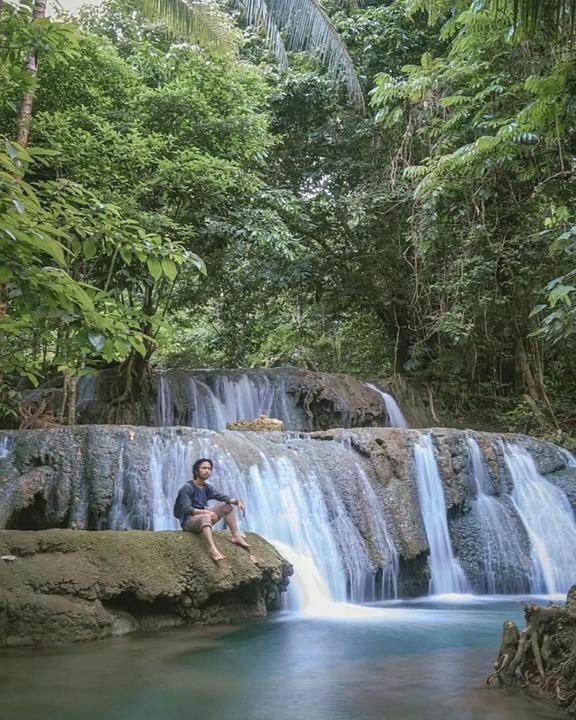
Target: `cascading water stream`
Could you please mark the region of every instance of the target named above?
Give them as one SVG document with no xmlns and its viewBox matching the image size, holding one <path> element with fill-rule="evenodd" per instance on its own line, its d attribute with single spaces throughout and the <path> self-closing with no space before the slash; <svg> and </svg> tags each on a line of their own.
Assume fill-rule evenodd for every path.
<svg viewBox="0 0 576 720">
<path fill-rule="evenodd" d="M 389 426 L 391 427 L 410 428 L 399 406 L 394 398 L 388 393 L 384 392 L 374 385 L 370 383 L 365 383 L 364 385 L 379 395 L 383 399 L 389 421 Z"/>
<path fill-rule="evenodd" d="M 165 373 L 159 373 L 156 379 L 157 393 L 157 401 L 156 412 L 158 425 L 162 427 L 169 427 L 175 425 L 173 408 L 169 380 Z"/>
<path fill-rule="evenodd" d="M 0 438 L 0 459 L 5 459 L 9 457 L 10 453 L 10 445 L 9 438 L 6 436 Z"/>
<path fill-rule="evenodd" d="M 180 377 L 180 385 L 173 385 L 176 379 L 164 371 L 156 375 L 157 398 L 157 422 L 160 427 L 179 425 L 217 430 L 225 430 L 227 423 L 256 418 L 261 415 L 274 417 L 283 421 L 288 428 L 291 424 L 293 413 L 289 406 L 283 385 L 274 385 L 265 377 L 254 378 L 247 375 L 241 375 L 231 378 L 221 374 L 213 378 L 211 384 L 199 377 L 190 376 L 183 385 Z M 180 413 L 175 413 L 175 392 L 180 396 Z"/>
<path fill-rule="evenodd" d="M 248 511 L 241 523 L 243 529 L 261 534 L 276 546 L 295 567 L 295 574 L 288 591 L 289 606 L 307 613 L 324 614 L 332 603 L 359 602 L 395 596 L 397 584 L 397 553 L 369 482 L 355 452 L 337 443 L 326 449 L 351 469 L 352 494 L 358 496 L 360 511 L 351 515 L 334 485 L 330 471 L 322 460 L 307 454 L 307 440 L 292 440 L 288 447 L 235 433 L 226 435 L 205 431 L 198 433 L 196 442 L 184 442 L 178 437 L 155 436 L 151 454 L 151 524 L 154 530 L 177 529 L 178 523 L 172 515 L 172 505 L 179 487 L 190 479 L 190 469 L 195 458 L 202 456 L 213 457 L 217 462 L 214 483 L 220 490 L 244 498 Z M 357 527 L 364 524 L 370 529 L 372 548 L 370 553 Z M 382 582 L 375 586 L 375 566 L 382 567 Z"/>
<path fill-rule="evenodd" d="M 503 449 L 505 461 L 513 481 L 512 501 L 528 534 L 532 548 L 531 558 L 532 562 L 531 592 L 553 594 L 566 592 L 573 583 L 576 576 L 576 523 L 573 511 L 564 492 L 541 476 L 532 457 L 526 450 L 514 445 L 505 445 Z"/>
<path fill-rule="evenodd" d="M 576 456 L 571 452 L 565 448 L 559 447 L 558 449 L 567 461 L 567 466 L 572 468 L 576 467 Z"/>
<path fill-rule="evenodd" d="M 130 527 L 129 517 L 124 509 L 126 505 L 124 495 L 124 446 L 122 446 L 120 452 L 118 464 L 118 469 L 114 481 L 112 505 L 110 510 L 108 523 L 111 530 L 124 530 Z"/>
<path fill-rule="evenodd" d="M 467 442 L 477 494 L 473 509 L 478 519 L 478 543 L 481 567 L 482 584 L 478 589 L 488 594 L 528 592 L 530 587 L 529 569 L 526 562 L 526 541 L 516 513 L 508 496 L 495 497 L 493 488 L 481 450 L 476 439 L 468 435 Z"/>
<path fill-rule="evenodd" d="M 468 584 L 461 568 L 454 556 L 449 535 L 445 497 L 441 478 L 434 452 L 432 438 L 428 433 L 420 436 L 414 447 L 414 454 L 421 513 L 430 550 L 429 563 L 431 577 L 430 590 L 432 594 L 444 594 L 463 593 L 468 590 Z"/>
<path fill-rule="evenodd" d="M 366 502 L 370 510 L 367 517 L 370 536 L 380 556 L 388 559 L 388 563 L 383 569 L 380 588 L 373 587 L 372 593 L 373 599 L 386 598 L 396 598 L 398 589 L 399 557 L 395 546 L 389 534 L 385 520 L 379 509 L 379 503 L 374 490 L 363 470 L 359 466 L 358 471 L 358 479 Z"/>
</svg>

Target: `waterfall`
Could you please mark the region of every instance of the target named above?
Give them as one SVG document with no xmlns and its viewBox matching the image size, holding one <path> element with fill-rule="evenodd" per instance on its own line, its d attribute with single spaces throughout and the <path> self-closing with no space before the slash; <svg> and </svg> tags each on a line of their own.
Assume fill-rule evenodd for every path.
<svg viewBox="0 0 576 720">
<path fill-rule="evenodd" d="M 371 383 L 365 383 L 364 385 L 379 395 L 383 399 L 385 406 L 389 422 L 389 426 L 392 427 L 409 428 L 409 425 L 395 399 L 389 394 L 381 390 Z"/>
<path fill-rule="evenodd" d="M 157 402 L 156 406 L 157 424 L 162 427 L 169 427 L 175 425 L 175 423 L 169 379 L 165 373 L 159 373 L 156 378 L 157 392 Z"/>
<path fill-rule="evenodd" d="M 372 511 L 368 513 L 368 523 L 370 531 L 370 536 L 380 557 L 388 558 L 388 562 L 383 569 L 379 589 L 375 585 L 372 589 L 372 597 L 375 599 L 391 597 L 397 597 L 397 592 L 399 565 L 399 559 L 397 550 L 388 532 L 386 521 L 380 510 L 380 505 L 374 490 L 362 468 L 358 467 L 358 478 L 363 496 L 369 507 Z"/>
<path fill-rule="evenodd" d="M 187 377 L 174 373 L 161 372 L 155 377 L 157 398 L 156 421 L 159 426 L 164 427 L 179 425 L 217 430 L 225 430 L 227 423 L 256 418 L 262 414 L 282 420 L 288 429 L 294 423 L 294 410 L 290 406 L 283 383 L 275 385 L 266 376 L 250 376 L 246 374 L 237 374 L 231 377 L 221 374 L 198 373 Z"/>
<path fill-rule="evenodd" d="M 179 488 L 189 479 L 192 462 L 201 455 L 215 460 L 213 483 L 220 491 L 243 498 L 247 508 L 246 518 L 239 518 L 242 530 L 259 533 L 275 545 L 295 566 L 295 577 L 289 586 L 288 601 L 292 608 L 317 612 L 327 603 L 352 601 L 359 602 L 395 596 L 397 584 L 397 552 L 387 530 L 385 521 L 367 477 L 355 452 L 337 443 L 322 443 L 323 448 L 339 463 L 349 468 L 352 487 L 345 489 L 358 498 L 362 510 L 352 510 L 346 506 L 342 493 L 336 489 L 331 469 L 324 460 L 309 452 L 309 440 L 293 439 L 287 444 L 272 443 L 264 437 L 247 437 L 243 434 L 200 431 L 190 443 L 181 438 L 164 434 L 155 437 L 151 449 L 149 494 L 152 499 L 152 529 L 178 529 L 178 522 L 172 515 L 172 506 Z M 382 567 L 382 579 L 377 588 L 375 582 L 376 567 Z M 360 530 L 369 530 L 370 550 Z M 226 554 L 226 540 L 218 538 L 222 551 Z"/>
<path fill-rule="evenodd" d="M 565 593 L 573 583 L 576 576 L 576 523 L 573 511 L 564 492 L 541 476 L 537 469 L 533 459 L 527 451 L 515 445 L 506 445 L 503 449 L 505 461 L 513 481 L 512 501 L 528 534 L 532 548 L 531 556 L 532 566 L 531 589 L 532 593 Z"/>
<path fill-rule="evenodd" d="M 442 482 L 434 452 L 432 437 L 426 434 L 420 436 L 414 447 L 414 454 L 421 513 L 430 550 L 429 564 L 431 577 L 430 590 L 432 594 L 458 593 L 467 592 L 468 586 L 464 574 L 453 553 L 448 530 L 446 504 Z"/>
<path fill-rule="evenodd" d="M 477 441 L 469 435 L 467 441 L 477 495 L 473 509 L 478 521 L 478 541 L 480 572 L 483 584 L 478 589 L 487 594 L 528 592 L 530 588 L 530 568 L 526 561 L 526 551 L 527 539 L 509 496 L 495 497 L 492 485 L 482 453 Z"/>
<path fill-rule="evenodd" d="M 154 487 L 150 488 L 139 467 L 133 467 L 130 461 L 130 454 L 124 442 L 120 448 L 117 467 L 113 485 L 112 503 L 105 526 L 98 529 L 127 530 L 133 529 L 142 530 L 160 529 L 154 527 L 152 508 L 156 508 L 159 499 L 154 492 Z"/>
<path fill-rule="evenodd" d="M 7 436 L 0 437 L 0 459 L 5 459 L 9 457 L 11 449 L 8 435 Z"/>
<path fill-rule="evenodd" d="M 79 378 L 76 391 L 76 408 L 77 412 L 80 412 L 85 404 L 93 400 L 97 397 L 98 387 L 98 377 L 94 375 L 88 375 Z"/>
</svg>

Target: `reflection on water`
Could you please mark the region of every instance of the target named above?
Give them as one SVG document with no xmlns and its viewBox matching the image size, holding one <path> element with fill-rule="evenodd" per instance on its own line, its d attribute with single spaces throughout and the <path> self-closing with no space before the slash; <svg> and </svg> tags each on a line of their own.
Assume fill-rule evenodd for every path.
<svg viewBox="0 0 576 720">
<path fill-rule="evenodd" d="M 520 601 L 475 602 L 471 597 L 466 603 L 450 602 L 391 603 L 381 608 L 373 606 L 368 614 L 344 618 L 299 618 L 290 614 L 233 628 L 190 628 L 55 650 L 11 650 L 0 654 L 0 715 L 3 719 L 50 720 L 180 720 L 186 718 L 250 720 L 363 720 L 410 720 L 421 718 L 452 720 L 551 720 L 562 716 L 539 699 L 520 692 L 486 687 L 484 683 L 498 649 L 502 621 L 512 616 L 521 625 L 522 605 Z"/>
</svg>

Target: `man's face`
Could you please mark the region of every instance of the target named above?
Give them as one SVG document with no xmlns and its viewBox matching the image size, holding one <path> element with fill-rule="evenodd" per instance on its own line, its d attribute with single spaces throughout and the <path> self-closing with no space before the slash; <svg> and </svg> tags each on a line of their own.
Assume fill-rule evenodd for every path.
<svg viewBox="0 0 576 720">
<path fill-rule="evenodd" d="M 198 468 L 198 477 L 205 481 L 209 478 L 212 472 L 212 468 L 209 462 L 202 462 Z"/>
</svg>

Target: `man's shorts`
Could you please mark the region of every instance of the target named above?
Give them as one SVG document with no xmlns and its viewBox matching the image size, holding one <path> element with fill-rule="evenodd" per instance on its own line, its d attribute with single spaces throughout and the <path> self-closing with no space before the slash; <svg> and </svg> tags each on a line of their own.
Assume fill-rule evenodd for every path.
<svg viewBox="0 0 576 720">
<path fill-rule="evenodd" d="M 189 516 L 184 524 L 184 530 L 190 532 L 200 533 L 204 527 L 210 527 L 214 524 L 206 513 L 193 516 Z M 207 509 L 216 514 L 218 519 L 219 520 L 226 515 L 230 513 L 233 509 L 231 503 L 221 502 Z"/>
</svg>

